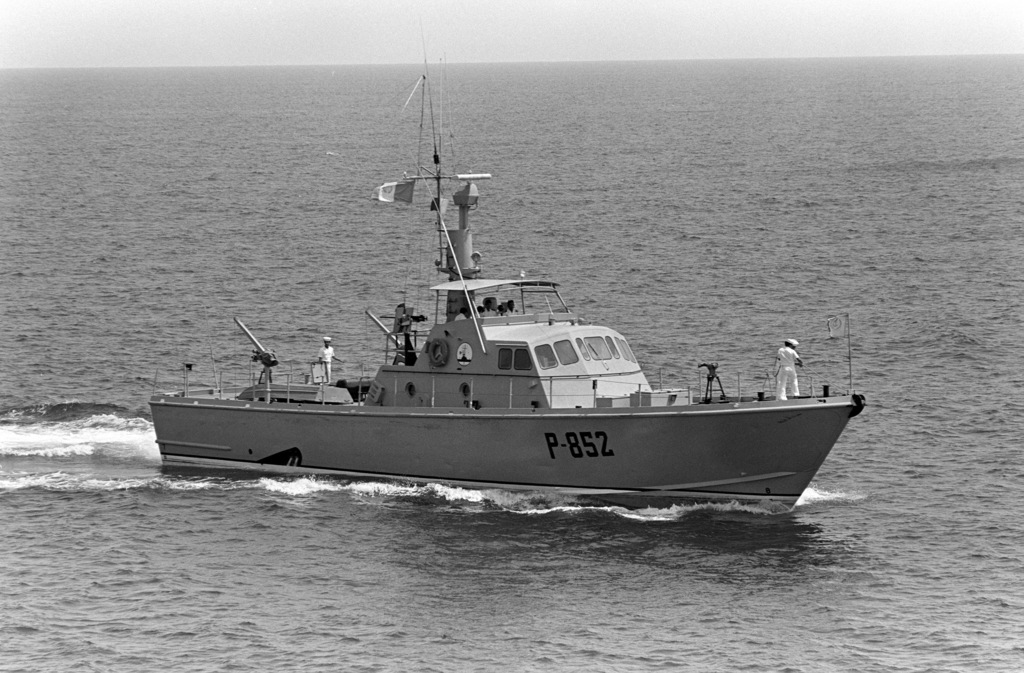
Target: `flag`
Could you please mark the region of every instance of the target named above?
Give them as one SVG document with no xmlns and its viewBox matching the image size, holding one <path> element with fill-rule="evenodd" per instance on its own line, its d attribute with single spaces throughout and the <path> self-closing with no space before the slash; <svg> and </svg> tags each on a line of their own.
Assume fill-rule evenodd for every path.
<svg viewBox="0 0 1024 673">
<path fill-rule="evenodd" d="M 401 182 L 394 182 L 386 183 L 375 189 L 373 195 L 374 199 L 384 202 L 389 202 L 400 201 L 412 204 L 415 180 L 405 180 Z"/>
<path fill-rule="evenodd" d="M 450 201 L 446 198 L 442 197 L 440 200 L 440 211 L 442 215 L 446 214 L 448 202 Z M 438 199 L 431 199 L 430 211 L 438 211 Z"/>
</svg>

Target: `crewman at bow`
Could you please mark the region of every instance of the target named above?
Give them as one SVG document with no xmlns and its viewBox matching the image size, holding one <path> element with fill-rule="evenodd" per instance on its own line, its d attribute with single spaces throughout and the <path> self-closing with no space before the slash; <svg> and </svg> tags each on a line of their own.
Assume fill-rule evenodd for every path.
<svg viewBox="0 0 1024 673">
<path fill-rule="evenodd" d="M 794 339 L 786 339 L 783 346 L 778 350 L 777 357 L 778 367 L 777 376 L 776 399 L 781 400 L 787 400 L 787 388 L 791 389 L 793 397 L 799 396 L 799 390 L 796 367 L 803 367 L 803 362 L 795 348 L 800 343 Z"/>
</svg>

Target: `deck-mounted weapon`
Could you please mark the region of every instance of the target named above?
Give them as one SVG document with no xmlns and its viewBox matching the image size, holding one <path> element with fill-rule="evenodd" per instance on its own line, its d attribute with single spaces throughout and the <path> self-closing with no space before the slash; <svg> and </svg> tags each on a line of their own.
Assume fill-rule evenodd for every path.
<svg viewBox="0 0 1024 673">
<path fill-rule="evenodd" d="M 706 375 L 706 386 L 703 399 L 703 403 L 711 403 L 713 396 L 713 384 L 717 381 L 722 400 L 727 399 L 720 380 L 717 374 L 719 363 L 702 363 L 698 365 L 698 370 L 705 367 L 708 371 Z"/>
<path fill-rule="evenodd" d="M 251 358 L 253 362 L 259 362 L 263 367 L 267 378 L 267 382 L 270 383 L 272 378 L 271 368 L 278 365 L 279 362 L 274 353 L 264 348 L 256 338 L 242 322 L 236 317 L 233 319 L 246 335 L 254 347 L 253 354 Z"/>
</svg>

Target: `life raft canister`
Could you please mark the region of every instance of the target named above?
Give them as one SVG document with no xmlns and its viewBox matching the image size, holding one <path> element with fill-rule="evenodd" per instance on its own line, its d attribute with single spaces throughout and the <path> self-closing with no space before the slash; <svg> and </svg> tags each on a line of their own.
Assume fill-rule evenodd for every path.
<svg viewBox="0 0 1024 673">
<path fill-rule="evenodd" d="M 440 339 L 434 339 L 427 343 L 427 353 L 432 366 L 439 368 L 444 366 L 447 362 L 449 358 L 450 350 L 448 343 L 444 340 Z"/>
</svg>

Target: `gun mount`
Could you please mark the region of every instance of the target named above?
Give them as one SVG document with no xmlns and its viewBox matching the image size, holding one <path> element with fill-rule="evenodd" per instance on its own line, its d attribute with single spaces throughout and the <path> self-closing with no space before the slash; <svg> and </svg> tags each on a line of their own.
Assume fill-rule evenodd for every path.
<svg viewBox="0 0 1024 673">
<path fill-rule="evenodd" d="M 254 347 L 252 361 L 262 364 L 269 377 L 270 369 L 280 363 L 273 352 L 263 347 L 253 334 L 249 330 L 237 317 L 233 319 L 246 335 Z"/>
<path fill-rule="evenodd" d="M 711 403 L 713 396 L 713 385 L 717 382 L 720 393 L 720 399 L 723 401 L 727 399 L 720 380 L 717 374 L 719 363 L 702 363 L 698 365 L 698 371 L 702 368 L 706 368 L 708 371 L 706 375 L 706 386 L 702 403 Z"/>
</svg>

